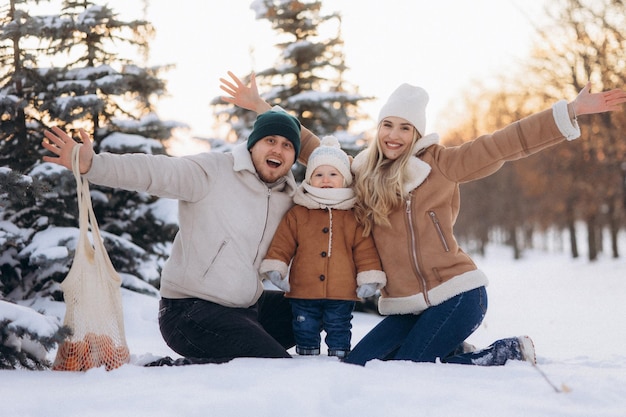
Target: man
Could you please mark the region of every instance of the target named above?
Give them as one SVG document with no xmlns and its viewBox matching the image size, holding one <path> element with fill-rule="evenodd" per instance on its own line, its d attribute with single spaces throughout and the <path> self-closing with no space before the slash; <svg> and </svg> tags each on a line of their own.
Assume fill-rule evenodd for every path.
<svg viewBox="0 0 626 417">
<path fill-rule="evenodd" d="M 184 357 L 176 361 L 166 358 L 153 364 L 220 363 L 239 357 L 288 358 L 287 350 L 294 345 L 290 307 L 280 291 L 264 291 L 258 270 L 279 222 L 291 205 L 296 183 L 290 169 L 297 158 L 304 164 L 319 142 L 307 129 L 302 130 L 296 118 L 278 108 L 260 113 L 247 142 L 235 146 L 231 153 L 208 152 L 186 157 L 139 154 L 95 154 L 88 134 L 81 129 L 82 144 L 79 153 L 79 167 L 81 175 L 94 184 L 141 192 L 179 200 L 179 231 L 174 239 L 171 254 L 162 271 L 159 322 L 161 333 L 168 346 Z M 55 155 L 42 157 L 45 162 L 57 163 L 71 170 L 71 149 L 79 144 L 60 128 L 45 132 L 43 147 Z"/>
</svg>

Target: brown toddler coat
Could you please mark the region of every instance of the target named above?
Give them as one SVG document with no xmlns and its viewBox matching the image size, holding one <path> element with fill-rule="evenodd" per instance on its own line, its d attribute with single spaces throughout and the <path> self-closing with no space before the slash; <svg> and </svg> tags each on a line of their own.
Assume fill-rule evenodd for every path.
<svg viewBox="0 0 626 417">
<path fill-rule="evenodd" d="M 290 292 L 286 293 L 286 297 L 304 299 L 358 300 L 356 293 L 357 284 L 376 283 L 380 289 L 387 281 L 372 237 L 363 237 L 363 228 L 357 222 L 352 210 L 328 209 L 311 209 L 297 205 L 288 211 L 279 225 L 266 256 L 261 264 L 260 273 L 274 270 L 280 272 L 282 277 L 289 275 Z"/>
</svg>

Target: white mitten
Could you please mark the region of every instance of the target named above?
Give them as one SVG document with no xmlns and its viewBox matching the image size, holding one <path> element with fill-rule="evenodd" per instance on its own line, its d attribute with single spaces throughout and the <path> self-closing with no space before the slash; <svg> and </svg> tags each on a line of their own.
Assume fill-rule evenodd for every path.
<svg viewBox="0 0 626 417">
<path fill-rule="evenodd" d="M 288 278 L 282 279 L 280 272 L 273 270 L 272 271 L 268 271 L 265 273 L 266 275 L 272 283 L 274 285 L 280 289 L 285 292 L 289 292 L 290 291 L 290 287 L 289 283 Z"/>
<path fill-rule="evenodd" d="M 366 283 L 368 284 L 363 284 L 357 287 L 356 293 L 359 298 L 367 298 L 372 296 L 376 294 L 377 288 L 377 284 L 373 283 Z"/>
</svg>

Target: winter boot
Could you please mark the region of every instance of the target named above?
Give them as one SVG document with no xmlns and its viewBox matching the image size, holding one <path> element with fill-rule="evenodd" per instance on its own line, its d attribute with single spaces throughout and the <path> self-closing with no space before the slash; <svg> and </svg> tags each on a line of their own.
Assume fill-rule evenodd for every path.
<svg viewBox="0 0 626 417">
<path fill-rule="evenodd" d="M 503 339 L 494 343 L 494 347 L 498 352 L 495 356 L 505 356 L 507 360 L 513 360 L 526 361 L 536 365 L 536 360 L 534 344 L 531 338 L 527 336 L 520 336 L 515 338 Z"/>
<path fill-rule="evenodd" d="M 477 352 L 472 359 L 472 363 L 476 365 L 487 366 L 499 366 L 503 365 L 509 360 L 527 361 L 536 365 L 535 351 L 533 341 L 527 336 L 521 336 L 512 338 L 500 339 L 487 348 Z"/>
<path fill-rule="evenodd" d="M 296 353 L 299 355 L 308 356 L 312 356 L 319 355 L 320 353 L 320 348 L 303 348 L 296 346 Z"/>
<path fill-rule="evenodd" d="M 328 352 L 328 356 L 334 356 L 340 359 L 344 359 L 348 354 L 350 351 L 351 350 L 335 349 L 329 349 Z"/>
<path fill-rule="evenodd" d="M 520 336 L 518 338 L 522 360 L 529 362 L 534 365 L 536 364 L 536 356 L 534 344 L 532 340 L 529 336 Z"/>
</svg>

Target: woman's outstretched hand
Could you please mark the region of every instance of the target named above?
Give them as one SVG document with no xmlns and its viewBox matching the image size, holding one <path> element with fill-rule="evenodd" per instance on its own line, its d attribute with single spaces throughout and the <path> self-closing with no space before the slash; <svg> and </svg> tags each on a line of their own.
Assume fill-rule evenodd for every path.
<svg viewBox="0 0 626 417">
<path fill-rule="evenodd" d="M 614 89 L 598 93 L 590 93 L 591 83 L 588 83 L 580 92 L 576 98 L 571 104 L 576 115 L 592 114 L 618 110 L 622 108 L 622 104 L 626 102 L 626 91 L 619 89 Z"/>
<path fill-rule="evenodd" d="M 232 82 L 223 78 L 219 78 L 221 83 L 220 88 L 229 95 L 220 97 L 227 102 L 248 110 L 254 111 L 259 114 L 264 112 L 270 110 L 271 106 L 259 95 L 254 72 L 251 75 L 250 84 L 249 88 L 236 76 L 232 72 L 228 71 L 227 73 L 231 77 Z"/>
<path fill-rule="evenodd" d="M 43 131 L 46 139 L 42 142 L 42 146 L 57 156 L 43 156 L 43 161 L 61 165 L 71 170 L 72 168 L 72 147 L 80 145 L 74 139 L 61 129 L 57 127 L 52 127 L 51 130 Z M 93 146 L 91 139 L 88 133 L 81 128 L 79 131 L 83 146 L 79 151 L 79 169 L 81 174 L 88 172 L 91 167 L 94 153 Z"/>
</svg>

